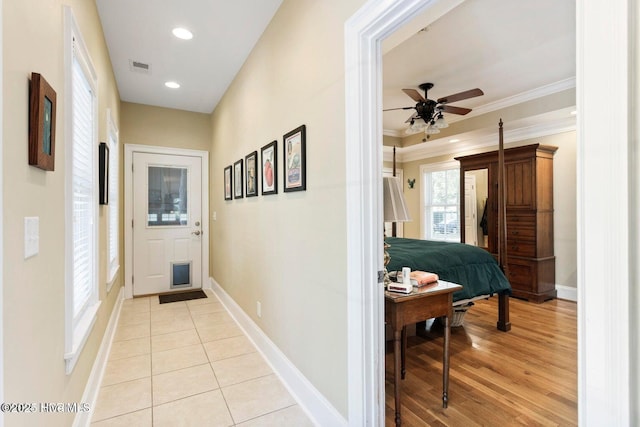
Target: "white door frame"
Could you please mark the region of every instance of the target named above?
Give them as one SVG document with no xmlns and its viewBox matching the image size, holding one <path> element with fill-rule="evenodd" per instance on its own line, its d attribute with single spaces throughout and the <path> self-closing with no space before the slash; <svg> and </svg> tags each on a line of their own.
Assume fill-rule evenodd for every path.
<svg viewBox="0 0 640 427">
<path fill-rule="evenodd" d="M 578 412 L 580 425 L 631 425 L 639 421 L 638 409 L 640 368 L 630 362 L 638 360 L 638 341 L 630 339 L 630 331 L 638 328 L 638 316 L 630 310 L 633 300 L 640 304 L 640 292 L 633 288 L 640 274 L 636 261 L 640 255 L 634 238 L 639 236 L 640 186 L 631 166 L 639 166 L 638 127 L 629 118 L 637 118 L 640 95 L 636 73 L 640 67 L 629 59 L 630 53 L 636 61 L 640 54 L 635 36 L 638 30 L 638 10 L 628 2 L 609 2 L 578 0 L 577 7 L 578 189 Z M 370 0 L 345 23 L 346 165 L 346 182 L 348 330 L 348 401 L 349 426 L 384 426 L 385 415 L 384 390 L 383 299 L 376 272 L 382 270 L 382 139 L 381 108 L 382 40 L 422 11 L 435 11 L 443 0 Z"/>
<path fill-rule="evenodd" d="M 204 288 L 209 279 L 209 170 L 208 152 L 204 151 L 131 144 L 124 144 L 124 233 L 125 238 L 124 257 L 125 262 L 124 271 L 124 298 L 133 298 L 132 276 L 133 272 L 133 234 L 131 225 L 133 220 L 133 179 L 132 170 L 134 153 L 142 153 L 200 157 L 202 169 L 202 193 L 201 197 L 202 205 L 202 231 L 202 283 Z"/>
</svg>

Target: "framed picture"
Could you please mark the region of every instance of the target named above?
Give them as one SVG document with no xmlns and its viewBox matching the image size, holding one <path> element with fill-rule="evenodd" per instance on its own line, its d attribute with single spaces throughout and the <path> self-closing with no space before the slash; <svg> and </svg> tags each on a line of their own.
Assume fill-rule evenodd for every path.
<svg viewBox="0 0 640 427">
<path fill-rule="evenodd" d="M 258 186 L 257 173 L 257 151 L 254 151 L 245 157 L 246 181 L 246 189 L 245 191 L 246 197 L 253 197 L 258 195 L 258 191 L 257 186 Z"/>
<path fill-rule="evenodd" d="M 224 199 L 227 200 L 232 200 L 232 166 L 230 165 L 224 168 Z"/>
<path fill-rule="evenodd" d="M 284 192 L 302 191 L 306 190 L 306 126 L 302 125 L 283 136 L 284 142 L 284 171 L 283 175 L 284 181 Z"/>
<path fill-rule="evenodd" d="M 41 75 L 37 73 L 32 73 L 30 85 L 29 116 L 29 164 L 48 171 L 54 171 L 55 155 L 56 106 L 56 93 Z"/>
<path fill-rule="evenodd" d="M 261 148 L 261 169 L 262 191 L 262 195 L 276 194 L 278 190 L 277 187 L 277 141 L 273 141 Z"/>
<path fill-rule="evenodd" d="M 234 198 L 236 199 L 243 198 L 243 158 L 234 163 L 234 180 L 233 184 L 234 192 Z"/>
<path fill-rule="evenodd" d="M 99 205 L 108 205 L 109 185 L 109 148 L 106 143 L 102 142 L 99 145 Z"/>
</svg>

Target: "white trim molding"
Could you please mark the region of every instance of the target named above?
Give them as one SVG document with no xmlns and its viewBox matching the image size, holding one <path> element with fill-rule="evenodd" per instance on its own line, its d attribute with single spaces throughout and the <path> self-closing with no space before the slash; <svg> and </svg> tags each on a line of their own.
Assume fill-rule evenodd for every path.
<svg viewBox="0 0 640 427">
<path fill-rule="evenodd" d="M 577 1 L 577 136 L 577 226 L 578 248 L 577 256 L 578 292 L 578 424 L 582 426 L 619 426 L 638 425 L 632 418 L 635 404 L 630 378 L 639 356 L 630 343 L 631 337 L 637 340 L 638 330 L 633 331 L 630 298 L 638 284 L 631 281 L 631 273 L 640 255 L 632 243 L 630 195 L 634 185 L 631 181 L 630 160 L 633 156 L 633 145 L 638 135 L 633 135 L 631 119 L 639 107 L 629 102 L 633 93 L 632 78 L 639 71 L 629 59 L 631 47 L 637 47 L 637 16 L 629 16 L 631 2 Z"/>
<path fill-rule="evenodd" d="M 347 421 L 295 366 L 229 295 L 224 290 L 214 279 L 210 278 L 210 288 L 218 298 L 245 334 L 252 342 L 281 380 L 290 393 L 313 422 L 319 426 L 347 426 Z"/>
<path fill-rule="evenodd" d="M 377 426 L 385 423 L 384 373 L 384 319 L 383 288 L 378 282 L 378 272 L 383 270 L 382 197 L 382 62 L 381 41 L 421 12 L 425 12 L 424 26 L 437 19 L 443 11 L 451 7 L 451 1 L 437 0 L 370 0 L 345 23 L 345 79 L 346 183 L 347 265 L 348 337 L 348 404 L 349 426 Z"/>
<path fill-rule="evenodd" d="M 578 295 L 577 288 L 563 285 L 557 285 L 556 283 L 555 287 L 557 292 L 557 298 L 575 302 L 579 301 L 578 300 Z"/>
<path fill-rule="evenodd" d="M 4 296 L 4 252 L 3 250 L 4 244 L 0 244 L 0 349 L 4 349 Z M 4 103 L 3 84 L 4 80 L 3 75 L 3 6 L 3 0 L 0 0 L 0 129 L 4 129 L 3 122 L 3 101 Z M 4 402 L 4 351 L 0 351 L 0 402 Z M 4 212 L 4 200 L 3 181 L 4 183 L 3 172 L 3 166 L 0 170 L 0 212 Z M 4 132 L 0 132 L 0 165 L 3 165 L 4 156 L 3 137 Z M 0 219 L 0 242 L 4 242 L 4 236 L 3 227 L 4 221 Z M 0 427 L 4 427 L 4 414 L 0 414 Z"/>
<path fill-rule="evenodd" d="M 201 199 L 202 217 L 201 221 L 202 243 L 202 268 L 201 281 L 203 288 L 209 280 L 209 155 L 208 151 L 132 144 L 124 144 L 124 239 L 124 296 L 127 300 L 133 297 L 132 273 L 133 269 L 133 236 L 132 227 L 126 226 L 132 224 L 133 218 L 133 153 L 161 154 L 166 155 L 200 157 L 202 170 L 201 185 Z"/>
</svg>

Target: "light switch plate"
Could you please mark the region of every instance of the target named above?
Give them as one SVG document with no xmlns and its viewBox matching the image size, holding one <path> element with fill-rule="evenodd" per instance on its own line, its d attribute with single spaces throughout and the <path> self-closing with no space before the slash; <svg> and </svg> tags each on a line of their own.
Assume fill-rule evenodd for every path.
<svg viewBox="0 0 640 427">
<path fill-rule="evenodd" d="M 24 258 L 26 259 L 36 255 L 39 253 L 39 217 L 24 217 Z"/>
</svg>

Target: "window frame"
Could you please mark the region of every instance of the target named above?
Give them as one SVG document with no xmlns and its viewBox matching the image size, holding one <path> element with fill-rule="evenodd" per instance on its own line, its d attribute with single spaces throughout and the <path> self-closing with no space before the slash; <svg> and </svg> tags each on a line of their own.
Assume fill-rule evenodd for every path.
<svg viewBox="0 0 640 427">
<path fill-rule="evenodd" d="M 435 172 L 451 170 L 457 170 L 459 175 L 460 165 L 458 161 L 453 160 L 453 161 L 440 162 L 420 165 L 420 178 L 421 182 L 420 201 L 420 234 L 422 239 L 452 242 L 460 242 L 461 240 L 460 235 L 457 240 L 451 239 L 434 239 L 432 235 L 432 230 L 429 230 L 428 225 L 426 222 L 426 208 L 427 198 L 426 193 L 427 189 L 426 180 L 426 175 Z M 460 191 L 458 186 L 457 208 L 458 216 L 458 224 L 460 224 Z"/>
<path fill-rule="evenodd" d="M 64 5 L 65 46 L 64 51 L 65 94 L 65 236 L 65 344 L 64 348 L 65 370 L 67 375 L 72 372 L 96 320 L 100 303 L 98 295 L 99 236 L 98 229 L 97 170 L 98 118 L 98 101 L 97 76 L 71 8 Z M 77 59 L 93 94 L 92 99 L 93 119 L 91 153 L 92 164 L 90 204 L 93 208 L 91 213 L 90 228 L 92 235 L 92 243 L 90 248 L 92 265 L 90 291 L 87 301 L 78 315 L 74 317 L 74 248 L 73 219 L 74 215 L 73 178 L 73 133 L 74 128 L 73 113 L 73 78 L 74 58 Z"/>
<path fill-rule="evenodd" d="M 119 168 L 120 161 L 119 150 L 120 146 L 119 141 L 119 133 L 110 109 L 107 109 L 107 143 L 109 147 L 109 197 L 108 214 L 106 215 L 107 227 L 107 255 L 106 260 L 107 282 L 107 292 L 109 292 L 115 282 L 120 266 L 120 243 L 119 228 L 120 218 L 119 209 L 120 205 Z M 113 235 L 115 233 L 116 248 L 112 247 Z M 113 219 L 113 214 L 115 210 L 115 225 Z M 115 248 L 115 253 L 112 257 L 112 252 Z"/>
</svg>

